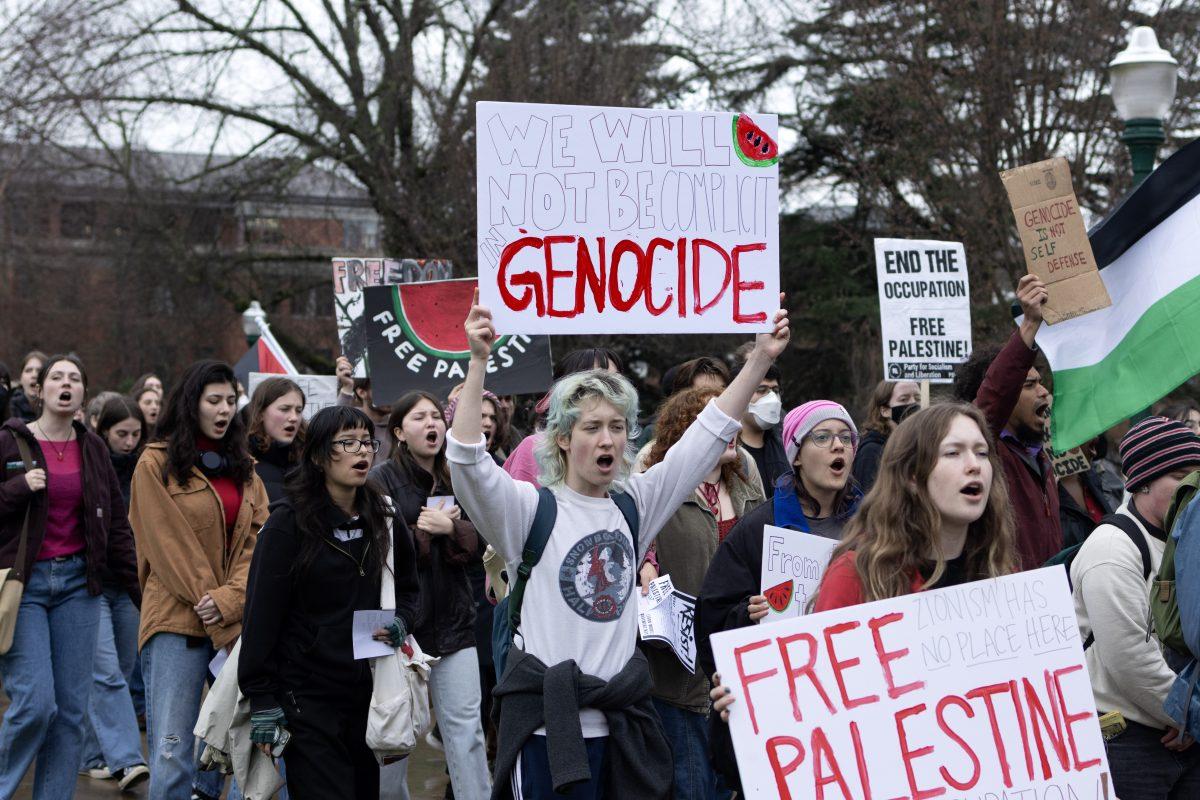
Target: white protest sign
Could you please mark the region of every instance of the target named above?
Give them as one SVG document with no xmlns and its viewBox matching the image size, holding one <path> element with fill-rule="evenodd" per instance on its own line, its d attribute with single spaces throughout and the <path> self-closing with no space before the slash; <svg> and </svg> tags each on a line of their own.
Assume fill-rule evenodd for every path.
<svg viewBox="0 0 1200 800">
<path fill-rule="evenodd" d="M 955 365 L 968 360 L 972 347 L 969 280 L 964 248 L 960 242 L 876 238 L 875 245 L 885 380 L 929 381 L 933 383 L 953 382 Z"/>
<path fill-rule="evenodd" d="M 765 627 L 754 625 L 711 636 L 718 671 L 735 698 L 729 722 L 745 795 L 750 800 L 908 798 L 1002 798 L 1103 800 L 1112 797 L 1106 757 L 1066 574 L 1057 566 L 780 621 Z"/>
<path fill-rule="evenodd" d="M 501 334 L 678 333 L 755 332 L 771 329 L 770 317 L 779 306 L 778 182 L 777 118 L 773 115 L 481 102 L 476 105 L 478 261 L 481 303 L 489 307 Z"/>
<path fill-rule="evenodd" d="M 337 404 L 338 385 L 336 376 L 310 375 L 304 374 L 282 375 L 270 373 L 250 372 L 247 392 L 252 398 L 258 386 L 266 379 L 276 377 L 284 377 L 299 385 L 305 396 L 303 415 L 304 420 L 309 421 L 320 409 Z"/>
<path fill-rule="evenodd" d="M 696 643 L 694 625 L 696 598 L 675 589 L 669 575 L 665 575 L 651 582 L 647 596 L 638 594 L 638 616 L 639 632 L 642 639 L 648 641 L 660 641 L 670 646 L 681 663 L 689 672 L 694 673 L 696 666 Z"/>
<path fill-rule="evenodd" d="M 805 614 L 810 597 L 814 597 L 823 575 L 838 541 L 808 533 L 771 526 L 764 526 L 760 590 L 768 600 L 768 616 L 759 622 L 770 622 Z"/>
</svg>

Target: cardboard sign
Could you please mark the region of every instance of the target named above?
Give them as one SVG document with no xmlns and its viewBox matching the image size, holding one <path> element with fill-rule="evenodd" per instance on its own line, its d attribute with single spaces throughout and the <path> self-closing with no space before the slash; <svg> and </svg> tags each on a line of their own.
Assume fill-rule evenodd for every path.
<svg viewBox="0 0 1200 800">
<path fill-rule="evenodd" d="M 1090 461 L 1081 449 L 1077 447 L 1060 454 L 1052 452 L 1052 464 L 1057 480 L 1076 474 L 1088 471 L 1090 467 Z"/>
<path fill-rule="evenodd" d="M 1048 287 L 1049 297 L 1042 314 L 1048 325 L 1110 306 L 1111 301 L 1099 274 L 1073 188 L 1068 161 L 1060 157 L 1002 172 L 1001 176 L 1015 216 L 1029 273 L 1037 275 Z"/>
<path fill-rule="evenodd" d="M 876 238 L 875 243 L 884 373 L 888 381 L 929 381 L 933 383 L 949 383 L 953 381 L 955 366 L 969 359 L 972 347 L 969 277 L 963 244 L 954 242 Z"/>
<path fill-rule="evenodd" d="M 483 102 L 476 105 L 478 258 L 481 299 L 491 310 L 501 334 L 682 333 L 759 332 L 771 329 L 770 317 L 779 306 L 778 179 L 777 119 L 774 115 Z"/>
<path fill-rule="evenodd" d="M 274 377 L 285 377 L 299 385 L 304 394 L 305 402 L 302 416 L 307 422 L 321 409 L 337 404 L 338 385 L 336 376 L 310 375 L 303 374 L 293 375 L 281 375 L 269 373 L 250 372 L 247 391 L 251 398 L 263 380 Z"/>
<path fill-rule="evenodd" d="M 838 541 L 808 533 L 771 526 L 764 526 L 760 591 L 768 598 L 769 614 L 759 624 L 806 614 L 809 600 L 814 596 Z"/>
<path fill-rule="evenodd" d="M 749 800 L 909 798 L 1112 798 L 1108 768 L 1066 573 L 1053 567 L 780 621 L 765 627 L 756 625 L 714 634 L 711 639 L 718 670 L 735 698 L 729 722 L 745 795 Z"/>
<path fill-rule="evenodd" d="M 342 352 L 352 363 L 355 377 L 365 377 L 367 373 L 365 367 L 366 337 L 361 321 L 363 310 L 362 290 L 366 287 L 451 279 L 453 271 L 452 261 L 440 259 L 340 258 L 332 259 L 335 316 Z"/>
<path fill-rule="evenodd" d="M 364 290 L 364 321 L 369 371 L 375 403 L 390 404 L 409 390 L 422 389 L 444 398 L 451 388 L 465 379 L 470 353 L 463 324 L 469 312 L 476 283 L 475 278 L 445 281 L 370 287 Z M 553 380 L 549 338 L 544 336 L 501 335 L 495 343 L 487 367 L 486 388 L 500 395 L 543 392 Z"/>
</svg>

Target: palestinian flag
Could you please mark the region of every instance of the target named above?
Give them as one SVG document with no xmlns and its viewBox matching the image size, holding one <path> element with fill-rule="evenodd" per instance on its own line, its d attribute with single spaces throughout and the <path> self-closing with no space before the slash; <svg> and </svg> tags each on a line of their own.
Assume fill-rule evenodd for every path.
<svg viewBox="0 0 1200 800">
<path fill-rule="evenodd" d="M 1054 401 L 1052 409 L 1053 450 L 1064 453 L 1156 402 L 1200 371 L 1200 140 L 1178 150 L 1088 234 L 1112 306 L 1041 329 L 1036 341 L 1047 356 L 1054 376 Z"/>
<path fill-rule="evenodd" d="M 263 325 L 260 330 L 260 336 L 234 366 L 235 375 L 244 387 L 249 387 L 249 375 L 253 372 L 294 375 L 298 372 L 283 349 L 270 331 L 269 327 Z"/>
<path fill-rule="evenodd" d="M 472 278 L 370 287 L 364 288 L 364 320 L 367 340 L 367 372 L 372 382 L 373 397 L 378 404 L 390 404 L 408 391 L 420 388 L 444 399 L 451 388 L 465 379 L 470 352 L 463 324 L 469 312 L 477 280 Z M 499 333 L 488 366 L 486 388 L 499 395 L 543 392 L 553 379 L 549 337 Z"/>
</svg>

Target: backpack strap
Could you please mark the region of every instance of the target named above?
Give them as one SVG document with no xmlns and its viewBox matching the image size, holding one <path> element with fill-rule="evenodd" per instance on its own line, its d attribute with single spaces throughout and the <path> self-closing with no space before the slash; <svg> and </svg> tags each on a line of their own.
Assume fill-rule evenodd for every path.
<svg viewBox="0 0 1200 800">
<path fill-rule="evenodd" d="M 619 491 L 611 491 L 610 497 L 618 507 L 631 531 L 635 554 L 637 556 L 639 540 L 640 516 L 635 502 L 632 496 L 625 492 Z"/>
<path fill-rule="evenodd" d="M 1104 516 L 1098 525 L 1111 525 L 1123 531 L 1133 542 L 1141 555 L 1143 580 L 1148 580 L 1152 569 L 1152 563 L 1149 547 L 1139 526 L 1132 518 L 1120 513 L 1115 513 Z M 1083 645 L 1085 651 L 1093 644 L 1095 639 L 1094 632 L 1090 632 Z"/>
<path fill-rule="evenodd" d="M 510 630 L 515 633 L 519 628 L 524 591 L 532 570 L 540 560 L 556 523 L 557 513 L 556 499 L 551 491 L 541 486 L 538 490 L 538 503 L 531 529 L 523 547 L 521 562 L 517 570 L 517 575 L 510 588 L 508 596 L 508 611 Z"/>
</svg>

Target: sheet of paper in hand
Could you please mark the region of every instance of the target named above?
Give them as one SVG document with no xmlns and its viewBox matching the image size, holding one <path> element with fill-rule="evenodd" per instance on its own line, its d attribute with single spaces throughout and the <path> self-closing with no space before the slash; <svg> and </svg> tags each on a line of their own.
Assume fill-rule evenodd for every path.
<svg viewBox="0 0 1200 800">
<path fill-rule="evenodd" d="M 778 123 L 775 115 L 515 103 L 481 102 L 476 104 L 478 270 L 481 301 L 491 309 L 499 334 L 686 333 L 759 332 L 771 329 L 771 315 L 779 306 L 778 175 Z"/>
<path fill-rule="evenodd" d="M 718 670 L 734 697 L 729 722 L 745 795 L 750 800 L 789 798 L 906 798 L 1066 800 L 1112 800 L 1111 781 L 1066 573 L 1057 566 L 784 620 L 765 627 L 755 625 L 714 634 L 711 640 Z"/>
<path fill-rule="evenodd" d="M 1037 275 L 1048 286 L 1049 298 L 1043 309 L 1044 320 L 1050 325 L 1112 305 L 1111 300 L 1100 276 L 1072 185 L 1070 169 L 1066 159 L 1059 157 L 1001 172 L 1001 178 L 1009 197 L 1017 225 L 1029 273 Z"/>
<path fill-rule="evenodd" d="M 771 526 L 764 527 L 760 591 L 768 600 L 768 615 L 759 622 L 766 623 L 805 614 L 810 599 L 814 597 L 838 541 L 807 533 Z"/>
<path fill-rule="evenodd" d="M 669 645 L 683 666 L 694 674 L 696 666 L 696 646 L 694 623 L 696 598 L 675 589 L 669 575 L 665 575 L 651 582 L 647 596 L 638 594 L 638 620 L 641 639 L 648 641 L 659 641 Z"/>
</svg>

